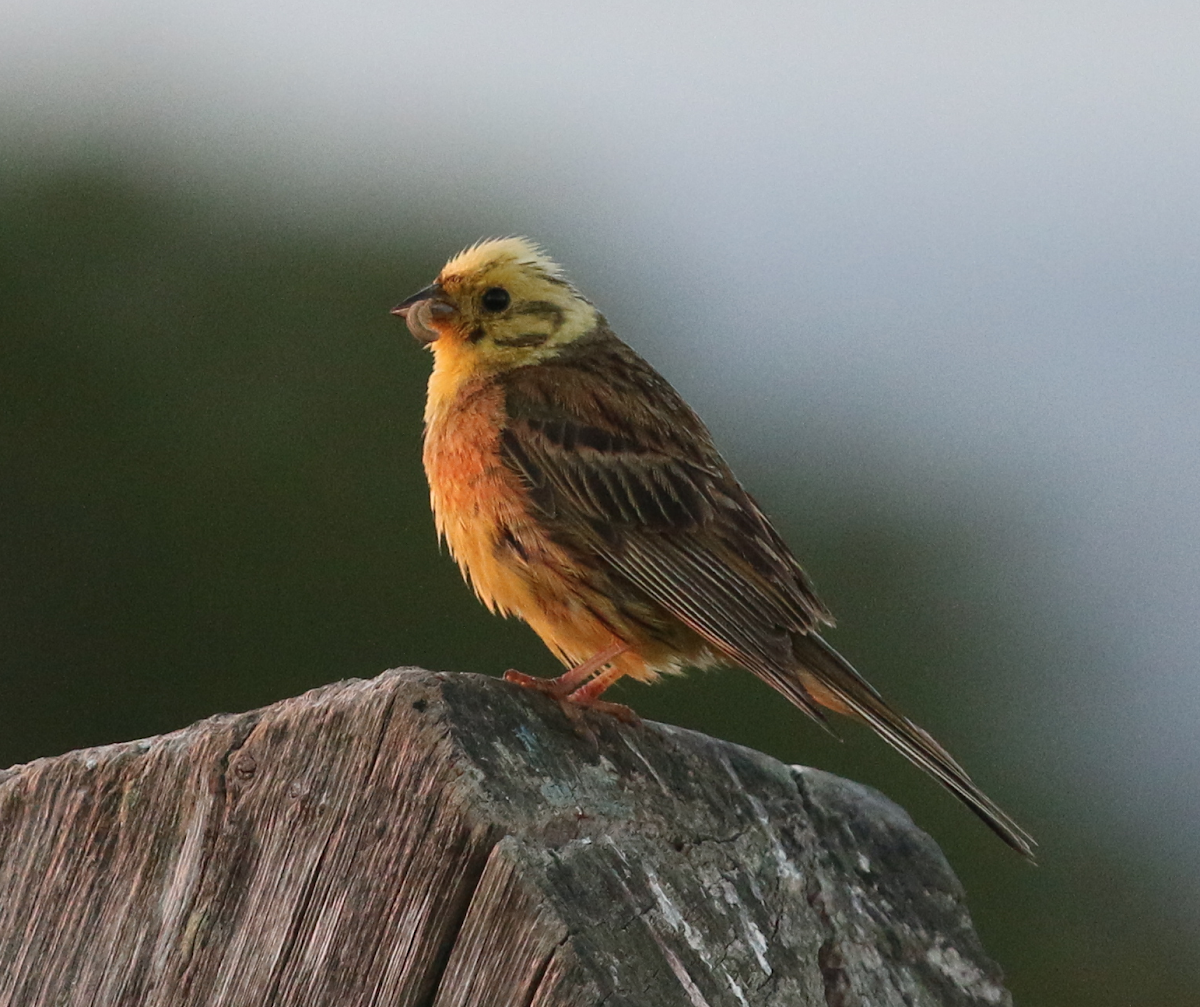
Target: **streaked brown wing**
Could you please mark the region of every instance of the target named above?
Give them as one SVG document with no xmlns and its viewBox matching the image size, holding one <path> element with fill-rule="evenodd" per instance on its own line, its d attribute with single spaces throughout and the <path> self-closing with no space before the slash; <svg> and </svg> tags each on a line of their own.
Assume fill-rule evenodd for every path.
<svg viewBox="0 0 1200 1007">
<path fill-rule="evenodd" d="M 500 448 L 505 462 L 521 476 L 552 537 L 580 553 L 599 556 L 628 583 L 707 640 L 713 648 L 767 681 L 820 723 L 825 719 L 811 689 L 819 687 L 823 701 L 864 721 L 898 751 L 953 792 L 1012 847 L 1033 860 L 1033 840 L 975 785 L 949 753 L 927 732 L 891 708 L 871 685 L 814 631 L 819 622 L 832 623 L 789 550 L 717 452 L 700 420 L 654 370 L 603 328 L 553 361 L 506 374 L 508 420 Z"/>
<path fill-rule="evenodd" d="M 774 682 L 794 666 L 790 636 L 831 620 L 787 547 L 720 457 L 701 421 L 656 371 L 603 329 L 554 361 L 506 375 L 508 424 L 502 436 L 502 457 L 522 478 L 554 537 L 600 556 L 629 583 L 686 624 L 730 658 Z"/>
</svg>

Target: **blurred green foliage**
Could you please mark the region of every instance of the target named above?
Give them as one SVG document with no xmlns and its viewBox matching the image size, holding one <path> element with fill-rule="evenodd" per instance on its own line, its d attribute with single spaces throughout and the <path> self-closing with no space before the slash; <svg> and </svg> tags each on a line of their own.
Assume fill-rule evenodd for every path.
<svg viewBox="0 0 1200 1007">
<path fill-rule="evenodd" d="M 7 168 L 0 178 L 0 562 L 0 765 L 171 730 L 215 712 L 254 708 L 328 681 L 404 665 L 498 673 L 508 666 L 550 675 L 556 664 L 524 627 L 487 616 L 436 545 L 418 453 L 426 359 L 387 309 L 429 279 L 452 248 L 399 223 L 390 237 L 221 199 L 219 191 L 183 176 L 141 175 L 82 157 Z M 964 880 L 985 945 L 1004 965 L 1019 1003 L 1100 1006 L 1197 1003 L 1200 992 L 1186 942 L 1139 879 L 1139 865 L 1108 860 L 1019 773 L 1037 758 L 1005 756 L 1005 719 L 1021 715 L 1023 655 L 1054 652 L 1053 612 L 1035 619 L 1022 585 L 1000 558 L 1013 552 L 1017 518 L 932 508 L 895 488 L 839 479 L 836 453 L 809 459 L 830 476 L 799 484 L 784 471 L 742 471 L 816 574 L 823 595 L 849 623 L 834 639 L 886 693 L 933 730 L 1043 842 L 1044 866 L 1033 870 L 1010 854 L 968 814 L 865 732 L 848 725 L 839 746 L 749 675 L 733 672 L 697 674 L 651 689 L 622 683 L 619 695 L 648 717 L 672 721 L 881 786 L 934 832 Z"/>
</svg>

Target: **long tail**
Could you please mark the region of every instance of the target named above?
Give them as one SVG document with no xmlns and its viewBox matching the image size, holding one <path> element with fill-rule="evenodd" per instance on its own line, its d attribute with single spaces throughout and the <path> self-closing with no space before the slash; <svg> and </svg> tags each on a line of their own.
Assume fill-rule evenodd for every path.
<svg viewBox="0 0 1200 1007">
<path fill-rule="evenodd" d="M 819 636 L 811 632 L 793 637 L 793 649 L 799 666 L 796 679 L 772 676 L 769 682 L 804 710 L 810 710 L 814 701 L 863 721 L 909 761 L 930 774 L 954 794 L 1006 843 L 1033 863 L 1036 842 L 974 783 L 965 771 L 929 733 L 891 708 L 874 688 L 836 651 Z"/>
</svg>

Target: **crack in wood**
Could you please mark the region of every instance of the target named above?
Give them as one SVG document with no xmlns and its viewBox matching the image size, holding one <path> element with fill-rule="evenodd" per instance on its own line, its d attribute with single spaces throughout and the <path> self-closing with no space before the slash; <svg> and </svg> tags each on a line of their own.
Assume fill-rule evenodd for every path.
<svg viewBox="0 0 1200 1007">
<path fill-rule="evenodd" d="M 231 723 L 232 737 L 229 745 L 222 753 L 210 776 L 210 792 L 213 797 L 212 805 L 207 809 L 204 836 L 195 871 L 195 879 L 191 887 L 191 896 L 178 918 L 187 921 L 184 933 L 180 935 L 182 946 L 180 954 L 180 1000 L 186 1003 L 195 977 L 193 964 L 197 941 L 204 922 L 197 920 L 193 925 L 193 916 L 207 880 L 209 869 L 224 827 L 228 794 L 226 776 L 231 758 L 245 746 L 260 721 L 260 717 L 256 712 L 239 716 Z"/>
<path fill-rule="evenodd" d="M 348 803 L 339 813 L 337 818 L 330 826 L 317 859 L 304 884 L 304 888 L 293 913 L 290 929 L 276 959 L 269 985 L 265 1003 L 272 1004 L 276 1002 L 282 980 L 298 943 L 323 871 L 327 856 L 331 846 L 346 820 L 350 811 Z M 381 712 L 374 746 L 362 776 L 360 790 L 372 780 L 395 709 L 397 699 L 394 691 Z"/>
</svg>

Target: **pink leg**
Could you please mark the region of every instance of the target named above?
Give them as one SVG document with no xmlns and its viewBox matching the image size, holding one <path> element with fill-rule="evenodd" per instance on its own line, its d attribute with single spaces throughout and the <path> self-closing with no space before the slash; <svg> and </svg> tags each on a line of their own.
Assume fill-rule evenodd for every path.
<svg viewBox="0 0 1200 1007">
<path fill-rule="evenodd" d="M 628 649 L 628 645 L 620 641 L 615 641 L 611 646 L 601 651 L 589 659 L 554 679 L 549 680 L 527 675 L 511 669 L 504 673 L 504 680 L 537 690 L 562 699 L 578 690 L 585 681 L 601 668 Z"/>
<path fill-rule="evenodd" d="M 610 667 L 585 684 L 570 693 L 569 699 L 573 702 L 589 705 L 594 704 L 607 689 L 623 676 L 623 672 L 615 667 Z"/>
<path fill-rule="evenodd" d="M 567 697 L 570 702 L 612 715 L 626 723 L 637 724 L 639 720 L 636 712 L 626 705 L 600 700 L 601 694 L 622 677 L 623 672 L 615 667 L 611 667 L 599 674 L 589 682 L 574 691 Z"/>
<path fill-rule="evenodd" d="M 618 668 L 608 667 L 588 683 L 587 679 L 628 649 L 628 645 L 616 640 L 612 645 L 591 658 L 554 679 L 549 680 L 527 675 L 511 669 L 505 672 L 504 680 L 545 693 L 559 700 L 566 712 L 575 719 L 570 707 L 586 706 L 613 715 L 626 722 L 637 723 L 637 715 L 627 706 L 602 701 L 597 698 L 623 674 Z"/>
</svg>

